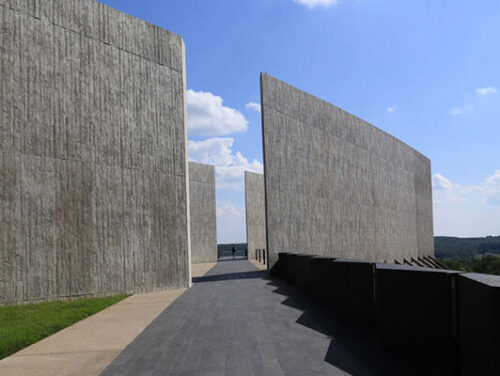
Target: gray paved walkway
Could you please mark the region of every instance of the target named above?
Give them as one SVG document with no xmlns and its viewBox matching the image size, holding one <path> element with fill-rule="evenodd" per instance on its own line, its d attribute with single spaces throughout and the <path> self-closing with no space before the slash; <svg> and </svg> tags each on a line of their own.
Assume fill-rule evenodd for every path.
<svg viewBox="0 0 500 376">
<path fill-rule="evenodd" d="M 137 376 L 182 375 L 233 375 L 237 376 L 284 375 L 420 375 L 427 374 L 412 367 L 406 367 L 383 356 L 372 343 L 366 333 L 358 333 L 354 330 L 336 323 L 331 313 L 280 282 L 265 279 L 265 272 L 259 271 L 247 260 L 222 260 L 206 276 L 194 279 L 195 285 L 172 304 L 103 372 L 102 376 L 121 375 Z"/>
</svg>

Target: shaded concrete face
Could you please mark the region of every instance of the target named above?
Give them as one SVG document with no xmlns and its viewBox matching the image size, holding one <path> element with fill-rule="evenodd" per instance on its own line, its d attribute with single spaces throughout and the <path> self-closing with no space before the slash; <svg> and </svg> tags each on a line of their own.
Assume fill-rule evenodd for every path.
<svg viewBox="0 0 500 376">
<path fill-rule="evenodd" d="M 34 0 L 16 1 L 0 0 L 0 67 L 0 275 L 0 303 L 39 300 L 61 297 L 147 291 L 188 286 L 190 278 L 187 180 L 184 45 L 181 37 L 91 0 Z"/>
<path fill-rule="evenodd" d="M 430 160 L 401 141 L 360 119 L 330 104 L 263 73 L 261 80 L 264 155 L 268 246 L 271 267 L 276 261 L 278 252 L 285 251 L 364 260 L 365 261 L 389 261 L 434 254 L 433 235 L 431 172 Z"/>
<path fill-rule="evenodd" d="M 267 249 L 266 240 L 265 198 L 264 177 L 265 175 L 256 173 L 245 171 L 245 191 L 246 213 L 246 225 L 247 239 L 248 259 L 255 259 L 255 253 L 256 249 Z"/>
<path fill-rule="evenodd" d="M 214 166 L 191 162 L 189 162 L 190 220 L 191 252 L 191 257 L 192 263 L 206 263 L 217 262 L 216 211 L 215 172 Z"/>
<path fill-rule="evenodd" d="M 457 359 L 456 348 L 456 307 L 454 293 L 458 272 L 452 271 L 397 265 L 377 264 L 375 277 L 376 295 L 376 322 L 378 339 L 382 348 L 399 356 L 404 357 L 418 364 L 425 365 L 432 369 L 439 369 L 450 373 L 454 370 Z"/>
<path fill-rule="evenodd" d="M 500 315 L 500 276 L 471 273 L 458 275 L 457 283 L 458 321 L 460 368 L 460 375 L 500 375 L 500 360 L 498 355 L 500 351 L 500 324 L 498 319 Z"/>
</svg>

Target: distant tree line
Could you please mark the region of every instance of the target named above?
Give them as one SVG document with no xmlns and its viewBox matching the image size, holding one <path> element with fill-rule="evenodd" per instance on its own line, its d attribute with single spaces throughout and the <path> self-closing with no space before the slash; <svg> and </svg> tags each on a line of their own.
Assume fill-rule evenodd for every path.
<svg viewBox="0 0 500 376">
<path fill-rule="evenodd" d="M 496 253 L 495 251 L 500 252 L 500 242 L 496 243 L 481 243 L 479 246 L 479 250 L 483 252 L 484 253 L 491 251 L 492 251 Z"/>
<path fill-rule="evenodd" d="M 500 251 L 500 236 L 487 236 L 489 237 L 473 238 L 441 237 L 435 237 L 435 256 L 440 259 L 472 260 L 489 252 L 492 253 L 496 253 Z"/>
<path fill-rule="evenodd" d="M 500 275 L 500 236 L 487 236 L 489 237 L 475 238 L 439 237 L 435 237 L 435 254 L 438 259 L 451 269 L 461 271 Z"/>
<path fill-rule="evenodd" d="M 472 272 L 479 273 L 500 275 L 500 257 L 493 255 L 490 255 L 473 260 L 467 260 L 445 259 L 439 260 L 451 269 L 456 270 L 467 272 Z"/>
</svg>

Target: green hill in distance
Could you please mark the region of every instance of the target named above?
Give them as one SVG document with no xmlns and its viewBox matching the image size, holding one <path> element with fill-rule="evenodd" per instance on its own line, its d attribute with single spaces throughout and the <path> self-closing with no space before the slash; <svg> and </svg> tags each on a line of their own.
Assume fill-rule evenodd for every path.
<svg viewBox="0 0 500 376">
<path fill-rule="evenodd" d="M 486 237 L 470 238 L 446 237 L 435 237 L 435 256 L 449 268 L 455 270 L 459 270 L 467 272 L 471 272 L 500 275 L 500 236 L 490 236 Z"/>
<path fill-rule="evenodd" d="M 440 259 L 473 260 L 481 256 L 500 254 L 500 236 L 492 236 L 472 238 L 445 237 L 441 236 L 438 236 L 434 238 L 435 240 L 435 256 Z"/>
<path fill-rule="evenodd" d="M 467 238 L 437 236 L 434 238 L 435 246 L 435 256 L 452 269 L 470 272 L 493 274 L 500 274 L 500 236 L 494 236 Z M 247 247 L 247 243 L 218 244 L 218 257 L 227 257 L 232 255 L 231 250 L 234 245 L 237 249 L 237 256 L 246 256 L 245 251 Z"/>
</svg>

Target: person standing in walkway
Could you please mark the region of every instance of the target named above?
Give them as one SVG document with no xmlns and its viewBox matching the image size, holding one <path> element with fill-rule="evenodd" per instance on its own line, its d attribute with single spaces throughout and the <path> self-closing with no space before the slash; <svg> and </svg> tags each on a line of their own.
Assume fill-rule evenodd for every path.
<svg viewBox="0 0 500 376">
<path fill-rule="evenodd" d="M 233 245 L 232 252 L 233 259 L 235 259 L 237 249 L 236 251 L 236 249 L 235 245 Z"/>
</svg>

